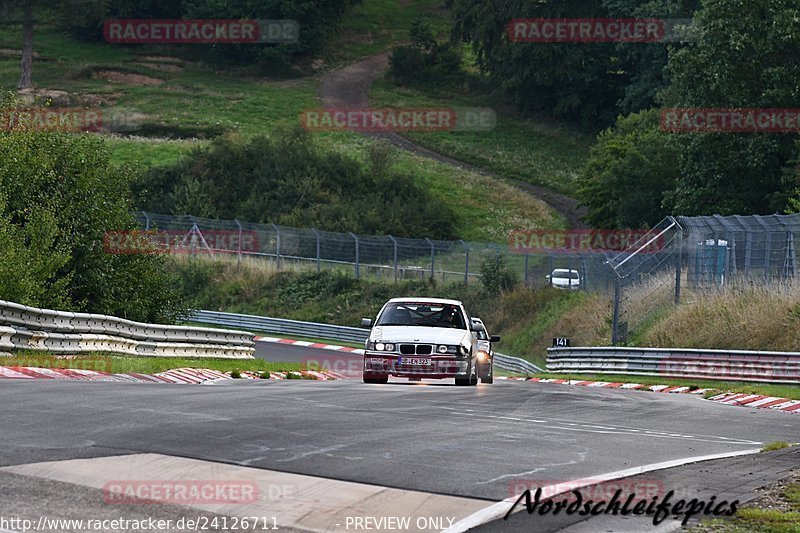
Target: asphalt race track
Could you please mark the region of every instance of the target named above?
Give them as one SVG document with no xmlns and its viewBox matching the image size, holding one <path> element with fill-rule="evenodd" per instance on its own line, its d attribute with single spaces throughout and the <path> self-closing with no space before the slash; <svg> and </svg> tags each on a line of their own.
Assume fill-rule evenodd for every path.
<svg viewBox="0 0 800 533">
<path fill-rule="evenodd" d="M 294 345 L 269 342 L 256 342 L 256 351 L 254 355 L 257 358 L 269 361 L 290 362 L 301 362 L 308 358 L 318 358 L 321 354 L 329 357 L 350 358 L 354 358 L 359 361 L 363 360 L 363 356 L 351 353 L 317 349 Z"/>
<path fill-rule="evenodd" d="M 484 500 L 486 505 L 510 496 L 513 485 L 531 480 L 574 480 L 670 460 L 757 449 L 767 442 L 800 440 L 800 417 L 785 413 L 721 405 L 692 396 L 505 381 L 474 387 L 455 387 L 451 381 L 411 383 L 397 380 L 386 385 L 366 385 L 357 380 L 321 381 L 236 381 L 199 386 L 34 380 L 0 380 L 0 401 L 5 406 L 0 417 L 0 468 L 0 487 L 9 488 L 9 475 L 19 484 L 26 464 L 131 454 L 159 454 L 422 492 Z M 15 490 L 0 499 L 0 516 L 20 506 L 14 495 L 27 493 Z M 82 511 L 89 514 L 103 502 L 89 499 Z M 301 358 L 307 349 L 281 346 Z"/>
</svg>

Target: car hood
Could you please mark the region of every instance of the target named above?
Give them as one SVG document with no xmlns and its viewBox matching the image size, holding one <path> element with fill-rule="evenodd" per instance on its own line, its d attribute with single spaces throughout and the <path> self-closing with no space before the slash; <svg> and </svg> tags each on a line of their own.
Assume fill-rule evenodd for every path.
<svg viewBox="0 0 800 533">
<path fill-rule="evenodd" d="M 424 343 L 457 345 L 462 343 L 469 344 L 469 341 L 464 339 L 470 334 L 467 330 L 463 329 L 428 327 L 424 326 L 375 326 L 370 335 L 370 341 L 376 341 L 381 340 L 394 343 Z"/>
</svg>

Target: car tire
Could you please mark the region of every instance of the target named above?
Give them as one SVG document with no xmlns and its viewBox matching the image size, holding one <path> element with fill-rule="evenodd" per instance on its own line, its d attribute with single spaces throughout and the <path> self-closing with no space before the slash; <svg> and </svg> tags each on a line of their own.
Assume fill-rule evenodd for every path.
<svg viewBox="0 0 800 533">
<path fill-rule="evenodd" d="M 364 376 L 363 378 L 363 382 L 369 384 L 384 384 L 388 383 L 388 376 L 382 377 L 372 378 L 374 377 L 368 377 Z"/>
<path fill-rule="evenodd" d="M 464 378 L 455 378 L 455 384 L 458 386 L 469 386 L 473 385 L 477 383 L 477 376 L 475 373 L 476 367 L 470 359 L 468 370 L 468 376 Z"/>
<path fill-rule="evenodd" d="M 490 367 L 489 372 L 484 376 L 483 374 L 480 379 L 481 383 L 490 384 L 494 383 L 493 382 L 493 369 L 494 368 Z"/>
</svg>

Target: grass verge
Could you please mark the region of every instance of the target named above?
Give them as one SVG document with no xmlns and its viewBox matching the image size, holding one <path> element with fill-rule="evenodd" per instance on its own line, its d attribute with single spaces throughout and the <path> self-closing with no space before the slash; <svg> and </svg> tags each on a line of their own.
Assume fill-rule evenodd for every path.
<svg viewBox="0 0 800 533">
<path fill-rule="evenodd" d="M 735 516 L 727 520 L 717 519 L 703 522 L 689 529 L 689 533 L 795 533 L 800 532 L 800 470 L 795 470 L 790 477 L 759 490 L 760 495 L 756 500 L 745 505 L 739 509 Z"/>
<path fill-rule="evenodd" d="M 762 447 L 761 452 L 767 452 L 774 451 L 786 448 L 792 445 L 785 441 L 777 441 L 773 442 L 767 444 Z"/>
<path fill-rule="evenodd" d="M 66 357 L 37 352 L 22 352 L 9 357 L 0 357 L 0 365 L 7 367 L 19 366 L 56 369 L 81 369 L 112 373 L 134 373 L 151 374 L 178 368 L 200 368 L 230 372 L 236 370 L 261 372 L 298 371 L 303 369 L 301 363 L 279 362 L 270 362 L 259 359 L 235 360 L 201 358 L 141 357 L 130 357 L 95 353 L 77 356 Z"/>
</svg>

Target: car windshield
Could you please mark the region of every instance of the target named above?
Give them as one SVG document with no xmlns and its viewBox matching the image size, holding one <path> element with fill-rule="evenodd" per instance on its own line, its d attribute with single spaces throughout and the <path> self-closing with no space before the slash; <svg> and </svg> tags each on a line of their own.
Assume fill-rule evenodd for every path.
<svg viewBox="0 0 800 533">
<path fill-rule="evenodd" d="M 578 272 L 566 270 L 555 270 L 553 273 L 553 277 L 560 278 L 579 279 L 579 275 Z"/>
<path fill-rule="evenodd" d="M 379 317 L 376 325 L 380 326 L 403 325 L 439 327 L 466 329 L 466 323 L 459 307 L 451 305 L 424 303 L 389 303 Z"/>
</svg>

